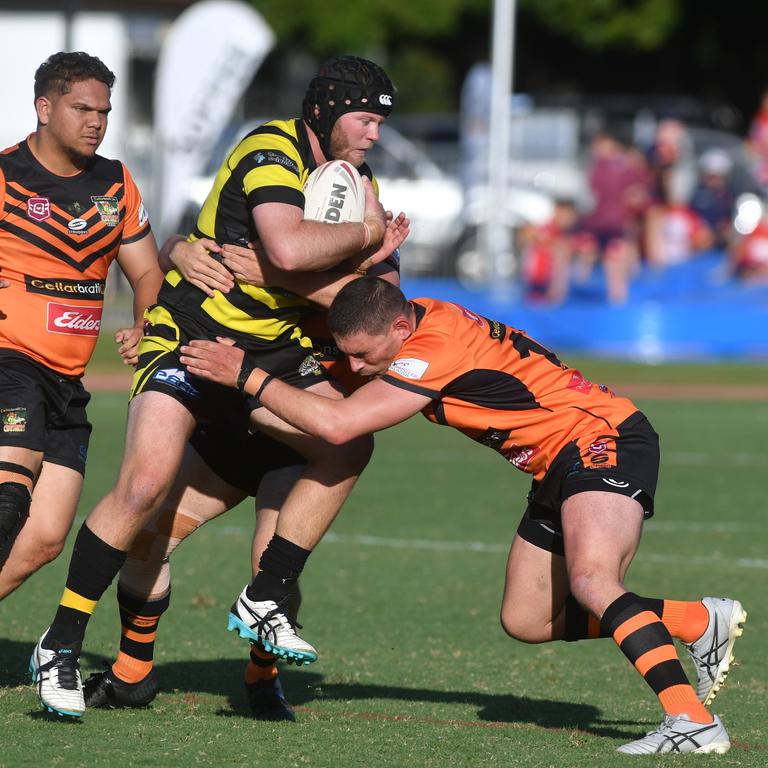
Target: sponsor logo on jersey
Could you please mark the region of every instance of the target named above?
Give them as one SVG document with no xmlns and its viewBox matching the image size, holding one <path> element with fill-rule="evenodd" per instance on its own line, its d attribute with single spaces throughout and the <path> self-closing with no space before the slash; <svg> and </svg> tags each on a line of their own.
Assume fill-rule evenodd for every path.
<svg viewBox="0 0 768 768">
<path fill-rule="evenodd" d="M 21 433 L 25 432 L 27 416 L 27 409 L 24 407 L 19 407 L 15 408 L 6 408 L 0 409 L 0 424 L 2 424 L 2 433 Z"/>
<path fill-rule="evenodd" d="M 489 337 L 494 340 L 497 340 L 502 343 L 506 333 L 506 326 L 503 324 L 495 320 L 488 320 L 489 328 Z"/>
<path fill-rule="evenodd" d="M 389 94 L 381 94 L 379 97 L 379 102 L 381 105 L 388 106 L 392 106 L 392 96 Z"/>
<path fill-rule="evenodd" d="M 421 379 L 429 366 L 429 362 L 414 358 L 402 358 L 392 362 L 389 368 L 390 371 L 404 378 L 415 380 Z"/>
<path fill-rule="evenodd" d="M 313 355 L 306 356 L 298 368 L 299 375 L 303 377 L 311 375 L 318 376 L 322 375 L 322 366 Z"/>
<path fill-rule="evenodd" d="M 484 327 L 485 323 L 482 318 L 466 308 L 458 304 L 453 304 L 465 317 L 474 322 L 480 327 Z"/>
<path fill-rule="evenodd" d="M 24 275 L 27 292 L 42 294 L 62 298 L 74 298 L 101 302 L 104 298 L 105 288 L 105 280 L 72 280 L 60 278 L 53 278 Z"/>
<path fill-rule="evenodd" d="M 81 234 L 86 234 L 87 232 L 88 223 L 85 219 L 81 218 L 75 218 L 70 220 L 67 226 L 69 231 L 72 233 Z"/>
<path fill-rule="evenodd" d="M 567 387 L 580 393 L 588 395 L 592 388 L 592 383 L 583 376 L 578 370 L 574 370 L 571 375 L 571 377 Z"/>
<path fill-rule="evenodd" d="M 607 442 L 603 440 L 597 441 L 589 445 L 588 451 L 593 454 L 601 454 L 607 451 L 608 447 Z"/>
<path fill-rule="evenodd" d="M 261 151 L 254 155 L 254 160 L 257 165 L 261 165 L 269 163 L 282 165 L 298 175 L 299 167 L 293 160 L 282 153 L 274 151 L 267 150 L 265 151 Z"/>
<path fill-rule="evenodd" d="M 142 200 L 139 205 L 138 214 L 138 220 L 139 226 L 143 226 L 149 219 L 148 212 Z"/>
<path fill-rule="evenodd" d="M 153 374 L 153 379 L 194 397 L 201 397 L 200 392 L 187 379 L 187 374 L 186 370 L 177 368 L 167 368 L 165 369 L 160 369 Z"/>
<path fill-rule="evenodd" d="M 510 434 L 510 430 L 503 430 L 490 427 L 486 430 L 487 431 L 476 438 L 479 443 L 495 450 L 500 450 L 503 445 L 509 438 Z"/>
<path fill-rule="evenodd" d="M 540 446 L 521 446 L 513 445 L 506 451 L 502 453 L 512 465 L 524 471 L 525 471 L 535 457 L 539 455 L 542 450 Z"/>
<path fill-rule="evenodd" d="M 49 198 L 41 197 L 32 197 L 28 199 L 27 210 L 28 217 L 36 221 L 43 221 L 49 218 L 51 214 Z"/>
<path fill-rule="evenodd" d="M 629 488 L 630 483 L 626 481 L 617 480 L 613 478 L 602 478 L 603 482 L 613 487 L 618 488 Z"/>
<path fill-rule="evenodd" d="M 118 225 L 119 221 L 119 206 L 117 197 L 111 196 L 91 196 L 91 200 L 95 205 L 102 222 L 108 226 L 113 227 Z"/>
<path fill-rule="evenodd" d="M 93 308 L 49 302 L 47 306 L 47 330 L 54 333 L 83 336 L 97 337 L 99 333 L 102 313 L 101 306 Z"/>
</svg>

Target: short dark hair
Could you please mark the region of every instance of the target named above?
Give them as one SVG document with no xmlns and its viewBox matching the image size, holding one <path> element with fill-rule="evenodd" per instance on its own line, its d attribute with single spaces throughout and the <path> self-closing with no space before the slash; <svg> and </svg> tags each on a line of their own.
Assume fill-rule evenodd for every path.
<svg viewBox="0 0 768 768">
<path fill-rule="evenodd" d="M 341 289 L 331 304 L 328 314 L 329 327 L 334 336 L 346 337 L 356 333 L 367 333 L 373 335 L 384 333 L 397 315 L 408 313 L 408 302 L 404 295 L 396 286 L 378 277 L 364 276 L 349 283 Z"/>
<path fill-rule="evenodd" d="M 68 93 L 71 89 L 72 83 L 93 79 L 103 83 L 111 90 L 115 80 L 115 76 L 100 59 L 83 52 L 59 52 L 52 55 L 39 66 L 35 74 L 34 99 L 56 92 L 59 96 Z"/>
</svg>

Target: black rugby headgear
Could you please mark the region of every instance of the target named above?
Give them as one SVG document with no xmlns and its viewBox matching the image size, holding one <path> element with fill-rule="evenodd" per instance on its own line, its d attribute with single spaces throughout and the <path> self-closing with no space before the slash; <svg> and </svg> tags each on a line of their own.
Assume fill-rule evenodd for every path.
<svg viewBox="0 0 768 768">
<path fill-rule="evenodd" d="M 382 68 L 370 61 L 356 56 L 343 55 L 335 57 L 323 63 L 310 83 L 302 104 L 302 116 L 317 136 L 324 155 L 330 159 L 330 135 L 334 124 L 341 115 L 350 112 L 368 112 L 388 116 L 393 108 L 394 96 L 394 86 Z M 317 106 L 319 114 L 314 114 Z"/>
</svg>

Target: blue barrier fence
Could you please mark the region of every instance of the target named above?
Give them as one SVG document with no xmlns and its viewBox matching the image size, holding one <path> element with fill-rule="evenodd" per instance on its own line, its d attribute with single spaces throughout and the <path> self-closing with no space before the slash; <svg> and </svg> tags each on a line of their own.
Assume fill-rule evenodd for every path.
<svg viewBox="0 0 768 768">
<path fill-rule="evenodd" d="M 629 302 L 620 308 L 606 305 L 604 280 L 599 271 L 583 286 L 574 286 L 568 300 L 556 308 L 527 300 L 518 285 L 499 285 L 482 289 L 464 286 L 454 279 L 403 277 L 403 289 L 408 297 L 428 296 L 461 304 L 478 313 L 524 330 L 542 343 L 558 351 L 652 362 L 666 361 L 727 360 L 768 361 L 768 285 L 747 285 L 723 276 L 723 254 L 711 251 L 688 263 L 659 271 L 644 268 L 632 282 Z"/>
</svg>

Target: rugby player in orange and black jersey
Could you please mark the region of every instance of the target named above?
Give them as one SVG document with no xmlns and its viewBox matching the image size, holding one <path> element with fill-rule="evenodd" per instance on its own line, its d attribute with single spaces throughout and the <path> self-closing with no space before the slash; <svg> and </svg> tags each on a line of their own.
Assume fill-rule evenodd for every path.
<svg viewBox="0 0 768 768">
<path fill-rule="evenodd" d="M 143 310 L 155 299 L 162 276 L 157 263 L 157 251 L 139 191 L 124 163 L 95 154 L 105 132 L 114 76 L 99 60 L 82 53 L 59 53 L 42 63 L 35 76 L 36 132 L 0 153 L 0 360 L 0 565 L 0 600 L 59 551 L 72 521 L 84 471 L 91 427 L 85 409 L 90 397 L 80 381 L 100 331 L 106 279 L 110 264 L 117 259 L 134 291 L 135 326 L 118 332 L 126 351 L 139 343 Z M 41 507 L 25 527 L 33 488 L 32 508 Z"/>
</svg>

